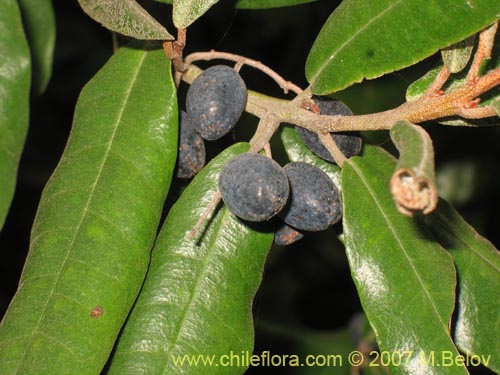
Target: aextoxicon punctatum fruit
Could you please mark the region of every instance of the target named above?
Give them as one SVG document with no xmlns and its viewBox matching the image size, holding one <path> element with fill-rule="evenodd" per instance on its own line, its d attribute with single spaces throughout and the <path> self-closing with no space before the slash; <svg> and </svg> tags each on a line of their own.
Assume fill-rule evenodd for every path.
<svg viewBox="0 0 500 375">
<path fill-rule="evenodd" d="M 296 126 L 296 129 L 299 136 L 307 147 L 314 153 L 321 158 L 332 163 L 336 162 L 325 147 L 324 147 L 316 133 L 304 128 Z M 362 146 L 362 139 L 352 133 L 347 134 L 337 133 L 330 133 L 342 153 L 348 158 L 359 154 Z M 322 115 L 338 115 L 349 116 L 353 115 L 352 111 L 341 101 L 330 99 L 323 99 L 318 97 L 314 97 L 314 101 L 318 106 Z"/>
<path fill-rule="evenodd" d="M 275 232 L 274 239 L 274 244 L 281 246 L 286 246 L 296 242 L 303 238 L 304 235 L 302 233 L 288 225 L 283 223 Z"/>
<path fill-rule="evenodd" d="M 228 133 L 235 125 L 241 116 L 246 105 L 247 99 L 247 91 L 246 86 L 243 80 L 237 72 L 229 66 L 221 65 L 216 65 L 207 69 L 198 76 L 192 83 L 188 90 L 186 100 L 186 108 L 187 112 L 192 119 L 195 127 L 201 136 L 205 139 L 210 141 L 219 139 Z"/>
<path fill-rule="evenodd" d="M 176 172 L 177 177 L 182 178 L 190 178 L 197 174 L 205 164 L 206 155 L 204 142 L 200 135 L 195 130 L 191 119 L 187 113 L 181 110 L 179 125 L 180 132 L 179 137 L 179 145 Z"/>
<path fill-rule="evenodd" d="M 312 231 L 320 231 L 325 229 L 339 221 L 342 215 L 342 208 L 338 189 L 328 175 L 316 166 L 303 162 L 295 162 L 285 165 L 283 168 L 288 178 L 290 187 L 290 195 L 289 200 L 285 208 L 281 211 L 279 215 L 285 223 L 299 230 Z"/>
<path fill-rule="evenodd" d="M 283 169 L 278 163 L 271 159 L 261 155 L 253 153 L 247 153 L 235 157 L 225 164 L 220 173 L 219 182 L 219 188 L 224 202 L 230 211 L 237 216 L 242 219 L 253 222 L 259 222 L 268 220 L 278 213 L 286 204 L 289 193 L 289 186 L 287 177 Z"/>
</svg>

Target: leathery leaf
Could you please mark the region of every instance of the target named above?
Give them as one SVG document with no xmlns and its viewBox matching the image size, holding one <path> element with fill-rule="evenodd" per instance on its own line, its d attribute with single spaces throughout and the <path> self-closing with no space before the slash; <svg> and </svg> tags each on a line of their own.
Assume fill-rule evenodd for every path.
<svg viewBox="0 0 500 375">
<path fill-rule="evenodd" d="M 458 213 L 451 205 L 444 200 L 440 200 L 436 211 L 430 215 L 418 217 L 436 238 L 449 252 L 454 258 L 458 275 L 458 301 L 457 314 L 454 337 L 458 347 L 465 353 L 474 358 L 475 363 L 479 362 L 496 372 L 500 372 L 500 358 L 494 348 L 500 348 L 500 326 L 498 322 L 498 313 L 500 309 L 500 252 L 487 240 L 475 231 Z"/>
<path fill-rule="evenodd" d="M 0 0 L 0 30 L 3 30 L 0 34 L 0 158 L 0 231 L 3 225 L 13 197 L 15 188 L 18 166 L 26 135 L 28 126 L 30 79 L 30 55 L 22 24 L 20 12 L 16 0 Z"/>
<path fill-rule="evenodd" d="M 366 146 L 363 157 L 353 157 L 346 162 L 342 171 L 344 215 L 343 220 L 347 256 L 363 308 L 375 332 L 380 349 L 398 356 L 398 360 L 390 363 L 390 373 L 407 375 L 420 374 L 468 374 L 464 365 L 449 359 L 459 355 L 450 335 L 449 326 L 455 302 L 456 275 L 452 257 L 410 218 L 398 213 L 388 186 L 396 161 L 384 151 L 378 148 Z"/>
<path fill-rule="evenodd" d="M 173 22 L 176 27 L 180 29 L 186 28 L 189 26 L 204 14 L 214 5 L 220 0 L 173 0 Z"/>
<path fill-rule="evenodd" d="M 452 73 L 457 73 L 464 69 L 467 65 L 471 57 L 475 39 L 475 35 L 474 35 L 462 41 L 454 44 L 440 51 L 444 63 L 448 69 Z"/>
<path fill-rule="evenodd" d="M 254 337 L 251 311 L 252 301 L 261 280 L 265 259 L 274 237 L 266 226 L 249 226 L 238 219 L 221 205 L 198 238 L 190 238 L 188 234 L 204 211 L 217 190 L 219 171 L 225 162 L 249 149 L 249 144 L 241 143 L 230 147 L 210 162 L 193 180 L 170 211 L 154 246 L 150 267 L 142 290 L 120 338 L 108 374 L 126 375 L 185 374 L 239 374 L 245 371 L 245 366 L 224 366 L 224 358 L 232 353 L 252 352 Z M 192 358 L 202 358 L 214 359 L 212 364 L 200 362 L 196 367 L 187 362 Z"/>
<path fill-rule="evenodd" d="M 23 22 L 30 48 L 32 60 L 33 78 L 32 91 L 38 94 L 42 94 L 49 82 L 51 76 L 56 34 L 55 16 L 51 0 L 19 0 L 19 4 L 22 14 Z"/>
<path fill-rule="evenodd" d="M 354 0 L 343 0 L 325 23 L 313 45 L 306 62 L 306 75 L 313 93 L 322 95 L 338 91 L 364 79 L 372 79 L 414 64 L 430 56 L 439 50 L 464 39 L 488 26 L 500 18 L 500 2 L 493 0 L 472 1 L 468 0 L 441 0 L 437 1 L 419 0 L 380 0 L 376 1 Z"/>
<path fill-rule="evenodd" d="M 107 360 L 120 329 L 137 295 L 147 269 L 151 249 L 175 163 L 177 146 L 177 101 L 168 61 L 161 50 L 149 50 L 143 44 L 120 49 L 84 88 L 77 103 L 72 130 L 62 159 L 44 190 L 32 230 L 30 249 L 18 290 L 0 326 L 0 374 L 42 375 L 47 374 L 98 374 Z"/>
<path fill-rule="evenodd" d="M 134 0 L 78 0 L 81 7 L 90 17 L 110 30 L 141 40 L 172 40 L 174 38 L 168 31 Z"/>
</svg>

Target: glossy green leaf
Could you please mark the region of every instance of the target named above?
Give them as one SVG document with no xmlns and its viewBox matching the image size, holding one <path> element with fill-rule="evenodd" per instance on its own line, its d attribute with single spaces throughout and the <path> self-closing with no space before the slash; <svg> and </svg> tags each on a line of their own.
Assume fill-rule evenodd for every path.
<svg viewBox="0 0 500 375">
<path fill-rule="evenodd" d="M 29 111 L 30 70 L 31 68 L 29 50 L 23 30 L 20 12 L 16 0 L 0 0 L 0 30 L 3 30 L 0 34 L 0 231 L 3 226 L 14 194 L 19 161 L 27 132 Z"/>
<path fill-rule="evenodd" d="M 145 10 L 134 0 L 78 0 L 81 7 L 90 17 L 110 30 L 141 40 L 174 40 L 173 36 Z"/>
<path fill-rule="evenodd" d="M 18 0 L 22 15 L 24 27 L 30 47 L 31 53 L 33 74 L 32 75 L 32 90 L 37 94 L 43 93 L 51 77 L 56 33 L 55 18 L 51 0 Z"/>
<path fill-rule="evenodd" d="M 341 184 L 340 169 L 336 164 L 330 163 L 318 157 L 310 151 L 300 138 L 294 127 L 288 126 L 282 128 L 281 135 L 281 139 L 285 148 L 285 150 L 290 161 L 295 162 L 302 161 L 316 166 L 328 174 L 335 184 L 340 189 Z"/>
<path fill-rule="evenodd" d="M 442 0 L 438 1 L 418 0 L 381 0 L 377 1 L 353 0 L 344 0 L 329 17 L 319 34 L 309 54 L 306 65 L 306 75 L 314 94 L 326 94 L 337 91 L 366 78 L 370 79 L 411 65 L 433 54 L 440 49 L 464 39 L 492 23 L 500 17 L 500 3 L 496 0 L 484 0 L 471 2 L 470 0 Z"/>
<path fill-rule="evenodd" d="M 291 6 L 304 4 L 316 1 L 318 0 L 237 0 L 235 6 L 236 8 L 247 9 L 259 9 L 274 8 Z"/>
<path fill-rule="evenodd" d="M 215 4 L 220 0 L 173 0 L 173 22 L 176 27 L 180 29 L 186 28 L 199 18 L 206 12 Z"/>
<path fill-rule="evenodd" d="M 441 200 L 436 212 L 422 219 L 426 226 L 454 258 L 458 274 L 458 311 L 454 335 L 455 341 L 460 350 L 481 360 L 482 364 L 500 374 L 500 358 L 498 354 L 498 348 L 500 348 L 500 327 L 499 322 L 500 300 L 500 253 L 491 243 L 481 236 L 445 201 Z"/>
<path fill-rule="evenodd" d="M 391 190 L 399 211 L 410 216 L 415 212 L 422 212 L 426 214 L 434 210 L 437 204 L 438 198 L 435 181 L 434 158 L 434 150 L 431 138 L 423 128 L 417 125 L 412 124 L 406 120 L 400 120 L 390 129 L 390 135 L 392 140 L 399 152 L 399 159 L 395 170 L 390 182 Z"/>
<path fill-rule="evenodd" d="M 423 76 L 408 86 L 406 93 L 406 101 L 413 101 L 418 99 L 423 96 L 428 88 L 433 82 L 437 77 L 442 68 L 442 65 L 434 68 L 429 71 Z M 453 88 L 460 86 L 460 82 L 457 82 L 454 78 L 447 83 L 447 86 L 451 84 Z"/>
<path fill-rule="evenodd" d="M 410 374 L 467 374 L 466 367 L 449 363 L 444 355 L 457 356 L 458 352 L 450 336 L 449 325 L 454 308 L 456 279 L 453 259 L 441 246 L 427 237 L 410 218 L 400 214 L 395 207 L 389 188 L 389 180 L 395 165 L 394 159 L 381 149 L 366 146 L 363 157 L 353 157 L 346 162 L 342 171 L 344 215 L 343 220 L 347 256 L 363 308 L 375 332 L 380 350 L 400 353 L 403 358 L 401 365 L 390 366 L 391 374 Z"/>
<path fill-rule="evenodd" d="M 441 53 L 443 61 L 446 66 L 451 73 L 457 73 L 464 69 L 467 65 L 470 59 L 474 45 L 475 35 L 474 35 L 462 41 L 454 44 L 442 50 Z"/>
<path fill-rule="evenodd" d="M 30 249 L 18 290 L 0 326 L 0 374 L 38 375 L 69 374 L 98 374 L 106 362 L 115 340 L 142 283 L 149 261 L 149 256 L 175 163 L 177 147 L 177 101 L 168 61 L 161 50 L 143 50 L 144 44 L 121 48 L 83 89 L 76 107 L 72 131 L 60 163 L 44 190 L 32 230 Z"/>
<path fill-rule="evenodd" d="M 264 225 L 248 225 L 239 220 L 221 205 L 215 215 L 203 228 L 200 239 L 187 236 L 208 205 L 217 190 L 219 172 L 225 162 L 249 149 L 249 144 L 241 143 L 231 147 L 212 160 L 193 180 L 170 211 L 154 247 L 150 266 L 143 288 L 119 340 L 108 374 L 130 375 L 183 374 L 242 374 L 245 370 L 245 366 L 238 367 L 210 365 L 189 366 L 188 359 L 214 356 L 216 363 L 229 353 L 253 352 L 253 328 L 251 311 L 252 301 L 261 280 L 265 259 L 273 239 L 273 233 L 268 231 Z"/>
</svg>

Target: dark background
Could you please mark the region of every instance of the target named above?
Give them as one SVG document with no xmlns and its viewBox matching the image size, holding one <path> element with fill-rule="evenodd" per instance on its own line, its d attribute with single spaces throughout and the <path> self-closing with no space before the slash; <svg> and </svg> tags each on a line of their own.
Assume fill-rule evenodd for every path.
<svg viewBox="0 0 500 375">
<path fill-rule="evenodd" d="M 76 1 L 55 0 L 57 35 L 53 76 L 48 88 L 42 96 L 32 98 L 31 124 L 19 172 L 17 191 L 5 226 L 0 235 L 0 317 L 15 292 L 29 244 L 29 234 L 42 189 L 57 164 L 66 142 L 71 126 L 73 111 L 80 90 L 112 54 L 112 38 L 110 33 L 87 17 L 80 9 Z M 269 256 L 263 283 L 255 302 L 255 316 L 257 327 L 257 352 L 264 349 L 285 353 L 293 352 L 293 341 L 279 334 L 281 328 L 288 332 L 333 333 L 346 325 L 361 308 L 342 247 L 336 238 L 338 226 L 319 235 L 307 236 L 296 245 L 285 248 L 273 248 Z M 304 66 L 308 52 L 321 26 L 338 2 L 325 0 L 302 6 L 264 11 L 232 10 L 229 1 L 222 1 L 189 29 L 186 53 L 214 49 L 241 54 L 261 61 L 280 73 L 285 78 L 305 88 Z M 457 128 L 425 124 L 435 143 L 437 168 L 445 178 L 441 191 L 479 231 L 495 244 L 499 245 L 498 216 L 499 210 L 497 164 L 500 154 L 497 146 L 500 134 L 496 127 L 478 128 Z M 438 62 L 437 55 L 415 66 L 351 88 L 336 95 L 351 107 L 355 114 L 369 113 L 391 108 L 403 103 L 406 87 Z M 258 71 L 245 67 L 241 72 L 250 89 L 282 97 L 283 93 L 271 80 Z M 211 156 L 236 139 L 246 138 L 255 125 L 255 120 L 247 116 L 242 120 L 246 128 L 230 135 L 216 145 L 210 145 L 208 151 Z M 170 6 L 143 0 L 143 5 L 166 25 L 170 25 Z M 379 132 L 369 137 L 373 142 L 389 146 L 387 132 Z M 283 158 L 278 145 L 277 158 Z"/>
</svg>

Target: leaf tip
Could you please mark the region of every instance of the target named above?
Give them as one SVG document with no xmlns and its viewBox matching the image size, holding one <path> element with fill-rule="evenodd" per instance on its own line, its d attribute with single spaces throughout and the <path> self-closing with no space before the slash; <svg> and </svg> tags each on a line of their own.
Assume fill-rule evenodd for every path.
<svg viewBox="0 0 500 375">
<path fill-rule="evenodd" d="M 420 178 L 410 169 L 403 168 L 395 171 L 390 182 L 390 189 L 397 206 L 398 211 L 408 216 L 413 216 L 414 213 L 421 212 L 424 214 L 428 214 L 435 210 L 437 206 L 438 198 L 437 190 L 434 183 L 430 180 L 426 178 Z"/>
</svg>

